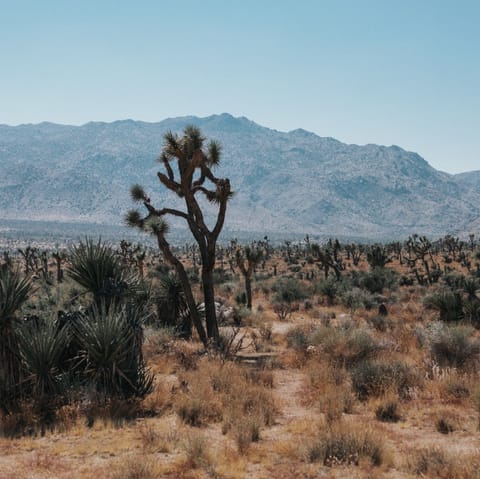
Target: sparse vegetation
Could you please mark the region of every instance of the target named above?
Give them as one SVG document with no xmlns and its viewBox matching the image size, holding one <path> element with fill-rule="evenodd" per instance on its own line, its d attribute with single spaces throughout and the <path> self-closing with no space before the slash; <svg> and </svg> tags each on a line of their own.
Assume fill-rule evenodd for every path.
<svg viewBox="0 0 480 479">
<path fill-rule="evenodd" d="M 59 458 L 67 455 L 74 464 L 79 451 L 94 449 L 98 465 L 79 469 L 79 477 L 211 477 L 242 478 L 247 474 L 284 477 L 341 472 L 344 476 L 382 474 L 384 470 L 423 477 L 476 478 L 475 458 L 470 454 L 469 444 L 479 428 L 478 371 L 480 356 L 480 332 L 478 328 L 478 280 L 474 274 L 475 248 L 466 250 L 450 239 L 436 243 L 413 237 L 412 241 L 371 247 L 330 241 L 325 244 L 251 242 L 252 251 L 260 251 L 257 262 L 237 240 L 221 246 L 215 271 L 216 315 L 219 319 L 217 341 L 204 343 L 198 334 L 179 274 L 154 250 L 123 243 L 118 247 L 88 238 L 64 252 L 59 266 L 66 274 L 58 274 L 57 247 L 44 254 L 32 247 L 18 257 L 6 255 L 0 270 L 3 286 L 2 341 L 13 341 L 16 353 L 9 356 L 13 376 L 0 364 L 1 405 L 0 426 L 3 471 L 9 478 L 31 450 L 40 451 L 37 436 L 44 436 L 45 445 L 31 467 L 64 478 L 69 470 Z M 203 322 L 202 259 L 197 245 L 169 246 L 185 267 L 197 316 Z M 469 464 L 449 453 L 448 440 L 455 440 Z M 415 448 L 411 454 L 398 447 L 397 434 L 403 443 Z M 435 448 L 422 439 L 435 436 Z M 130 450 L 140 453 L 141 461 L 133 460 Z M 253 309 L 247 309 L 249 286 Z M 250 285 L 240 267 L 242 258 Z M 17 454 L 10 452 L 14 440 Z"/>
</svg>

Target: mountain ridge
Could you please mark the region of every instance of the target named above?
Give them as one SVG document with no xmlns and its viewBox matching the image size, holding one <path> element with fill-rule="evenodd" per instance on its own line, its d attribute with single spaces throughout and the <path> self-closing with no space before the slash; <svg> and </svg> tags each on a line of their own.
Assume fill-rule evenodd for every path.
<svg viewBox="0 0 480 479">
<path fill-rule="evenodd" d="M 144 184 L 155 203 L 180 204 L 157 185 L 156 172 L 160 167 L 155 161 L 161 149 L 164 134 L 168 129 L 179 132 L 189 123 L 196 124 L 209 139 L 218 139 L 224 147 L 223 159 L 217 175 L 229 177 L 236 193 L 227 216 L 226 229 L 259 232 L 264 230 L 378 238 L 403 236 L 416 232 L 433 236 L 468 231 L 480 221 L 480 171 L 454 175 L 436 170 L 421 156 L 397 146 L 347 144 L 330 137 L 322 137 L 301 128 L 286 132 L 270 129 L 245 118 L 224 113 L 201 118 L 191 116 L 165 119 L 159 122 L 145 122 L 128 119 L 111 122 L 88 122 L 79 126 L 44 122 L 36 125 L 0 126 L 0 217 L 11 219 L 67 220 L 118 223 L 131 204 L 128 193 L 131 183 Z"/>
</svg>

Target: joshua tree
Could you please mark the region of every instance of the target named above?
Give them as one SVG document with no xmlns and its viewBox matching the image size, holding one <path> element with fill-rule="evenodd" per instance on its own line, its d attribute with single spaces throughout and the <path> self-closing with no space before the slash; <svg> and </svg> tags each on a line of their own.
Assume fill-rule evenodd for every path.
<svg viewBox="0 0 480 479">
<path fill-rule="evenodd" d="M 219 143 L 211 140 L 205 149 L 205 139 L 197 127 L 187 126 L 181 137 L 171 132 L 166 133 L 164 145 L 159 161 L 165 169 L 165 173 L 159 172 L 158 177 L 162 185 L 182 199 L 186 210 L 167 208 L 156 209 L 152 204 L 149 197 L 141 186 L 135 184 L 130 191 L 134 201 L 143 203 L 147 211 L 146 216 L 142 216 L 138 210 L 131 210 L 126 217 L 127 225 L 135 226 L 153 233 L 166 260 L 175 268 L 183 289 L 193 322 L 203 343 L 207 345 L 209 341 L 217 342 L 219 337 L 214 297 L 213 275 L 217 240 L 224 223 L 228 200 L 232 195 L 229 179 L 217 178 L 211 170 L 219 164 L 221 149 Z M 202 268 L 201 277 L 204 299 L 206 323 L 206 332 L 201 322 L 185 267 L 180 260 L 173 252 L 166 238 L 168 227 L 165 216 L 173 216 L 185 220 L 199 247 Z M 218 205 L 216 220 L 210 229 L 207 225 L 198 200 L 202 196 L 211 203 Z M 171 162 L 176 162 L 176 172 L 172 167 Z M 214 186 L 210 189 L 206 188 L 207 182 Z"/>
<path fill-rule="evenodd" d="M 242 249 L 237 249 L 236 254 L 236 262 L 241 272 L 244 277 L 245 283 L 245 288 L 247 303 L 247 308 L 251 310 L 252 308 L 252 296 L 251 279 L 253 272 L 255 268 L 261 260 L 263 255 L 263 251 L 258 248 L 250 248 L 248 246 Z"/>
<path fill-rule="evenodd" d="M 66 261 L 67 257 L 67 254 L 65 250 L 59 250 L 57 249 L 56 251 L 52 253 L 52 257 L 55 261 L 57 282 L 59 283 L 63 281 L 64 271 L 63 273 L 62 264 Z"/>
</svg>

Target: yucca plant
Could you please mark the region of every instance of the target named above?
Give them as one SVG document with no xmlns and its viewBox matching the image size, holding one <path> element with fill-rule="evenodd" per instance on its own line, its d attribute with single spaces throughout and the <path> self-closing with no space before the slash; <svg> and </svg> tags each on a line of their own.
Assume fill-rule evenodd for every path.
<svg viewBox="0 0 480 479">
<path fill-rule="evenodd" d="M 62 375 L 59 366 L 60 359 L 67 342 L 67 328 L 58 329 L 53 322 L 49 321 L 40 326 L 32 325 L 25 325 L 19 329 L 18 338 L 20 356 L 25 373 L 25 380 L 30 386 L 32 396 L 38 401 L 42 401 L 61 393 Z"/>
<path fill-rule="evenodd" d="M 102 304 L 108 309 L 112 303 L 118 300 L 123 299 L 133 294 L 135 286 L 139 283 L 138 279 L 123 263 L 121 259 L 111 247 L 99 240 L 95 242 L 91 239 L 87 238 L 85 242 L 81 242 L 71 250 L 70 259 L 70 264 L 67 269 L 69 276 L 87 291 L 93 295 L 94 303 L 98 308 Z"/>
<path fill-rule="evenodd" d="M 178 277 L 175 273 L 171 273 L 160 278 L 158 298 L 157 296 L 157 314 L 159 322 L 163 326 L 176 328 L 175 329 L 182 338 L 187 338 L 191 337 L 192 331 L 192 323 L 191 318 L 186 300 L 181 283 Z"/>
<path fill-rule="evenodd" d="M 424 303 L 427 308 L 433 309 L 439 311 L 439 320 L 447 322 L 452 322 L 461 320 L 463 318 L 462 303 L 462 299 L 459 293 L 447 289 L 431 294 L 425 298 Z"/>
<path fill-rule="evenodd" d="M 480 282 L 477 278 L 471 277 L 470 278 L 466 278 L 463 282 L 463 291 L 467 294 L 467 298 L 469 301 L 473 301 L 480 302 L 480 298 L 477 296 L 477 292 L 480 291 Z"/>
<path fill-rule="evenodd" d="M 100 308 L 94 307 L 87 320 L 76 324 L 76 334 L 81 346 L 84 371 L 86 379 L 103 398 L 115 396 L 125 397 L 136 396 L 143 396 L 150 391 L 153 383 L 153 377 L 146 371 L 141 354 L 141 339 L 138 335 L 138 328 L 141 328 L 141 318 L 134 317 L 131 309 L 124 306 L 115 306 L 108 309 L 103 304 Z"/>
<path fill-rule="evenodd" d="M 0 408 L 7 412 L 14 406 L 16 397 L 20 392 L 21 367 L 17 331 L 18 328 L 17 313 L 22 304 L 28 299 L 32 289 L 31 284 L 29 280 L 21 277 L 18 271 L 14 271 L 7 268 L 0 268 Z"/>
</svg>

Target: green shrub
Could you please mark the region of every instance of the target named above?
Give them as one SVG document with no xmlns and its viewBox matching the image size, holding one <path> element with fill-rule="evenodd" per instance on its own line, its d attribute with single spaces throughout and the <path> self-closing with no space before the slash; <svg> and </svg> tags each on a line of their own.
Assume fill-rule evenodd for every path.
<svg viewBox="0 0 480 479">
<path fill-rule="evenodd" d="M 321 345 L 322 350 L 327 356 L 331 363 L 340 366 L 351 367 L 359 362 L 374 358 L 380 350 L 380 346 L 368 332 L 362 329 L 349 328 L 345 329 L 335 328 L 323 327 L 318 329 L 313 335 L 311 341 L 312 345 Z"/>
<path fill-rule="evenodd" d="M 391 390 L 395 390 L 402 397 L 407 397 L 410 388 L 417 384 L 417 377 L 409 366 L 402 362 L 396 361 L 390 362 L 378 361 L 366 361 L 361 363 L 351 371 L 352 383 L 353 388 L 360 400 L 365 400 L 372 396 L 379 396 Z"/>
<path fill-rule="evenodd" d="M 311 294 L 305 286 L 294 278 L 289 278 L 287 279 L 282 279 L 276 282 L 272 289 L 275 293 L 273 301 L 277 303 L 292 303 L 301 301 L 308 298 Z"/>
<path fill-rule="evenodd" d="M 476 339 L 472 337 L 472 328 L 464 326 L 455 326 L 453 327 L 445 327 L 436 332 L 431 339 L 430 348 L 432 358 L 440 365 L 460 368 L 464 368 L 472 365 L 478 361 L 480 353 L 480 342 Z"/>
<path fill-rule="evenodd" d="M 463 310 L 462 299 L 459 293 L 446 289 L 431 294 L 426 297 L 424 301 L 424 304 L 427 308 L 435 310 L 439 312 L 439 320 L 447 322 L 453 322 L 461 320 L 463 317 Z"/>
</svg>

